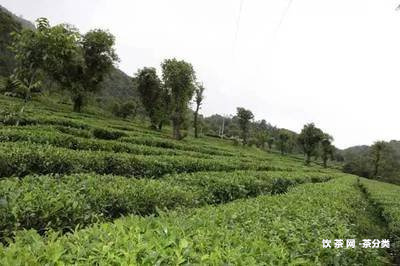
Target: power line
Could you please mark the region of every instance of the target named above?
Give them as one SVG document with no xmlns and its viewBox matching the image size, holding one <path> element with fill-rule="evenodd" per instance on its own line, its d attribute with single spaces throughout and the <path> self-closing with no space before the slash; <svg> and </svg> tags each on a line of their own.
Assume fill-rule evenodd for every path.
<svg viewBox="0 0 400 266">
<path fill-rule="evenodd" d="M 293 0 L 289 0 L 287 5 L 283 13 L 282 14 L 282 15 L 275 31 L 275 34 L 277 34 L 283 24 L 284 21 L 289 11 L 292 4 Z"/>
<path fill-rule="evenodd" d="M 241 16 L 243 5 L 244 0 L 240 0 L 239 14 L 238 15 L 236 22 L 236 29 L 234 41 L 234 48 L 236 48 L 236 45 L 238 37 L 239 30 L 240 24 Z"/>
</svg>

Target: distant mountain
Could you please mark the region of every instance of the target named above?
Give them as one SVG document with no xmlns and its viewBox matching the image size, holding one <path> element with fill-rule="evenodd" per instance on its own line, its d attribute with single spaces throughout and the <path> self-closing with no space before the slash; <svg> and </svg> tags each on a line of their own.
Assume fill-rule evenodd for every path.
<svg viewBox="0 0 400 266">
<path fill-rule="evenodd" d="M 138 98 L 138 92 L 134 85 L 132 78 L 118 68 L 114 68 L 105 79 L 101 85 L 100 96 L 108 98 L 108 97 L 112 97 L 120 99 L 134 98 Z"/>
<path fill-rule="evenodd" d="M 21 17 L 17 16 L 8 10 L 4 7 L 0 5 L 0 12 L 8 14 L 10 16 L 16 21 L 24 28 L 36 29 L 33 23 Z"/>
<path fill-rule="evenodd" d="M 9 76 L 12 72 L 15 64 L 14 55 L 9 49 L 12 41 L 10 34 L 11 32 L 18 31 L 24 28 L 35 29 L 34 23 L 17 16 L 5 8 L 0 5 L 0 76 Z M 99 96 L 109 100 L 113 98 L 121 100 L 126 100 L 130 98 L 137 98 L 137 92 L 132 81 L 132 78 L 117 68 L 114 68 L 101 85 L 101 89 Z"/>
<path fill-rule="evenodd" d="M 370 146 L 362 145 L 364 146 L 357 146 L 351 147 L 341 151 L 340 152 L 344 158 L 344 164 L 343 169 L 345 172 L 354 174 L 365 177 L 372 178 L 376 178 L 382 181 L 390 182 L 400 184 L 400 141 L 392 140 L 393 141 L 386 142 L 387 146 L 381 153 L 379 167 L 378 176 L 375 176 L 374 171 L 375 171 L 374 166 L 374 154 Z"/>
<path fill-rule="evenodd" d="M 340 151 L 340 152 L 343 156 L 345 160 L 354 156 L 363 156 L 367 154 L 368 154 L 370 147 L 366 145 L 361 145 L 357 146 L 354 146 Z"/>
</svg>

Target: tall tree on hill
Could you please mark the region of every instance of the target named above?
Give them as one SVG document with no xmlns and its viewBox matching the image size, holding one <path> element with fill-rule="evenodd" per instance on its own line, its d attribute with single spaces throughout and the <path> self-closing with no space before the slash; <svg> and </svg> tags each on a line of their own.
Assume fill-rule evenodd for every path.
<svg viewBox="0 0 400 266">
<path fill-rule="evenodd" d="M 271 150 L 273 145 L 275 141 L 275 138 L 273 136 L 269 136 L 267 139 L 267 142 L 269 150 Z"/>
<path fill-rule="evenodd" d="M 195 91 L 195 97 L 194 102 L 195 100 L 196 108 L 194 114 L 194 132 L 195 138 L 198 138 L 198 114 L 202 103 L 204 98 L 204 92 L 205 88 L 202 83 L 197 83 L 197 85 Z"/>
<path fill-rule="evenodd" d="M 36 78 L 38 70 L 43 70 L 52 78 L 59 83 L 62 87 L 70 92 L 74 111 L 80 112 L 88 93 L 92 93 L 98 91 L 99 85 L 118 59 L 113 47 L 115 42 L 114 37 L 108 32 L 98 29 L 92 30 L 83 35 L 80 34 L 77 29 L 69 25 L 63 24 L 51 27 L 47 19 L 41 18 L 37 20 L 37 30 L 26 29 L 16 34 L 14 45 L 14 49 L 18 63 L 17 72 L 20 74 L 18 78 L 30 87 Z"/>
<path fill-rule="evenodd" d="M 290 138 L 289 134 L 284 130 L 280 130 L 278 135 L 277 144 L 278 147 L 282 155 L 283 155 L 287 152 Z"/>
<path fill-rule="evenodd" d="M 168 90 L 171 110 L 171 118 L 173 129 L 173 137 L 179 140 L 183 138 L 181 131 L 183 125 L 185 121 L 188 110 L 188 105 L 195 91 L 195 83 L 196 77 L 192 65 L 182 60 L 180 61 L 174 58 L 175 59 L 167 59 L 161 64 L 162 69 L 164 86 Z"/>
<path fill-rule="evenodd" d="M 333 153 L 334 149 L 333 144 L 332 146 L 333 137 L 327 134 L 324 134 L 323 138 L 321 141 L 322 158 L 323 162 L 324 168 L 327 168 L 327 162 L 329 158 L 329 157 L 333 157 Z"/>
<path fill-rule="evenodd" d="M 383 141 L 376 141 L 371 147 L 371 153 L 373 157 L 373 177 L 376 178 L 378 177 L 379 172 L 381 164 L 382 159 L 382 155 L 387 145 L 387 143 Z"/>
<path fill-rule="evenodd" d="M 253 113 L 251 111 L 241 107 L 238 107 L 237 110 L 237 114 L 238 122 L 241 132 L 241 137 L 243 140 L 243 144 L 246 145 L 247 145 L 249 136 L 251 121 L 254 117 Z"/>
<path fill-rule="evenodd" d="M 166 93 L 165 89 L 163 89 L 162 83 L 157 74 L 155 68 L 149 68 L 145 67 L 145 68 L 139 70 L 135 76 L 135 79 L 137 83 L 137 88 L 143 105 L 150 119 L 152 129 L 156 129 L 161 130 L 166 114 L 166 109 L 165 107 L 166 103 L 164 98 Z"/>
<path fill-rule="evenodd" d="M 298 137 L 298 141 L 301 146 L 306 157 L 306 164 L 309 165 L 311 161 L 311 156 L 315 153 L 317 149 L 319 144 L 323 137 L 323 132 L 319 128 L 315 127 L 314 123 L 305 124 L 301 132 Z"/>
<path fill-rule="evenodd" d="M 41 80 L 43 72 L 43 67 L 48 60 L 49 62 L 49 57 L 46 52 L 48 47 L 46 30 L 49 26 L 48 21 L 44 19 L 37 19 L 37 31 L 30 29 L 25 29 L 18 31 L 12 33 L 13 41 L 10 48 L 15 55 L 15 67 L 13 73 L 9 80 L 13 80 L 17 84 L 16 88 L 26 101 L 31 98 L 31 94 L 34 90 L 38 90 L 42 84 Z"/>
</svg>

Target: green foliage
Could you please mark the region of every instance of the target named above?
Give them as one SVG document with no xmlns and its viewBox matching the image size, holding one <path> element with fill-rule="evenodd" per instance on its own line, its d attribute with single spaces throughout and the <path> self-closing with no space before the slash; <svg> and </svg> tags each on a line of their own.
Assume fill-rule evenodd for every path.
<svg viewBox="0 0 400 266">
<path fill-rule="evenodd" d="M 115 140 L 127 135 L 123 132 L 119 131 L 111 131 L 106 129 L 100 128 L 95 128 L 92 133 L 95 138 L 107 140 Z"/>
<path fill-rule="evenodd" d="M 84 174 L 68 176 L 30 176 L 23 179 L 8 179 L 0 181 L 0 198 L 3 203 L 0 218 L 0 238 L 11 237 L 14 231 L 22 229 L 35 229 L 41 233 L 51 229 L 63 232 L 71 231 L 78 226 L 82 227 L 98 222 L 108 221 L 126 214 L 147 215 L 157 214 L 159 210 L 164 210 L 187 207 L 194 207 L 209 204 L 225 203 L 236 199 L 268 194 L 285 193 L 288 187 L 308 182 L 325 182 L 331 178 L 327 175 L 316 173 L 258 172 L 244 172 L 240 171 L 229 174 L 222 172 L 201 172 L 197 174 L 187 174 L 170 176 L 161 180 L 141 180 L 115 176 L 103 176 L 91 174 Z"/>
<path fill-rule="evenodd" d="M 400 154 L 398 151 L 395 141 L 387 142 L 379 141 L 374 143 L 371 147 L 365 146 L 351 148 L 342 152 L 344 157 L 345 162 L 343 166 L 343 171 L 365 177 L 400 184 L 399 174 L 400 172 Z"/>
<path fill-rule="evenodd" d="M 267 170 L 291 170 L 292 168 L 284 164 L 274 165 L 268 162 L 259 161 L 243 158 L 233 158 L 225 157 L 204 159 L 206 158 L 191 158 L 187 156 L 169 156 L 165 155 L 153 156 L 149 156 L 133 155 L 125 153 L 119 153 L 117 157 L 113 152 L 94 151 L 82 150 L 76 151 L 62 148 L 58 148 L 48 145 L 40 145 L 21 142 L 16 143 L 3 143 L 0 147 L 0 176 L 4 177 L 11 176 L 23 176 L 34 173 L 39 174 L 45 174 L 58 173 L 62 174 L 94 172 L 100 174 L 110 174 L 140 177 L 159 177 L 165 174 L 174 173 L 204 171 L 230 171 L 242 169 Z"/>
<path fill-rule="evenodd" d="M 318 146 L 320 142 L 323 138 L 323 132 L 312 123 L 304 125 L 304 126 L 298 138 L 299 143 L 301 146 L 305 155 L 306 155 L 306 164 L 309 165 L 311 161 L 311 156 L 315 154 L 317 150 Z"/>
<path fill-rule="evenodd" d="M 295 264 L 308 265 L 377 265 L 388 262 L 379 249 L 364 249 L 360 247 L 349 249 L 322 248 L 322 239 L 344 239 L 349 238 L 360 239 L 359 228 L 352 222 L 365 215 L 359 206 L 365 206 L 362 195 L 356 187 L 354 178 L 346 177 L 323 184 L 300 185 L 287 194 L 273 197 L 265 196 L 249 200 L 243 200 L 217 207 L 208 207 L 186 213 L 174 212 L 154 218 L 145 218 L 131 217 L 118 220 L 111 224 L 102 224 L 62 237 L 51 234 L 44 240 L 31 231 L 19 233 L 15 241 L 6 248 L 0 248 L 0 264 L 12 265 L 24 261 L 32 265 L 39 265 L 52 263 L 65 264 L 166 264 L 201 264 L 205 265 L 240 264 L 254 265 L 258 264 L 285 265 Z"/>
<path fill-rule="evenodd" d="M 8 13 L 0 6 L 0 76 L 10 76 L 13 72 L 14 67 L 15 69 L 15 61 L 14 56 L 12 52 L 9 48 L 12 42 L 11 32 L 19 32 L 22 28 L 20 23 L 14 19 L 12 15 Z"/>
<path fill-rule="evenodd" d="M 139 70 L 134 78 L 137 84 L 137 88 L 141 99 L 142 104 L 146 111 L 151 123 L 151 127 L 154 129 L 161 130 L 163 124 L 167 118 L 168 112 L 168 93 L 162 85 L 155 68 L 149 68 L 145 67 L 145 68 Z"/>
<path fill-rule="evenodd" d="M 125 119 L 131 116 L 131 117 L 135 117 L 135 116 L 137 112 L 137 104 L 133 101 L 128 101 L 120 104 L 118 103 L 114 103 L 112 110 L 113 114 L 118 117 L 124 118 Z"/>
<path fill-rule="evenodd" d="M 0 200 L 2 201 L 0 219 L 0 238 L 11 237 L 14 231 L 22 229 L 35 229 L 41 233 L 51 229 L 63 232 L 71 231 L 78 226 L 82 227 L 96 222 L 110 220 L 128 214 L 145 215 L 156 214 L 158 209 L 162 210 L 195 205 L 194 195 L 168 183 L 154 180 L 141 180 L 115 176 L 102 176 L 90 174 L 67 176 L 30 176 L 23 179 L 8 179 L 0 181 Z"/>
<path fill-rule="evenodd" d="M 394 253 L 394 257 L 398 258 L 400 255 L 400 188 L 399 186 L 376 181 L 363 178 L 360 179 L 361 186 L 366 190 L 368 196 L 374 205 L 374 208 L 380 212 L 381 216 L 388 226 L 388 230 L 390 235 L 386 238 L 390 238 L 391 242 L 391 248 Z"/>
<path fill-rule="evenodd" d="M 194 113 L 194 134 L 195 138 L 198 138 L 198 130 L 199 124 L 198 120 L 199 118 L 199 111 L 203 101 L 204 97 L 204 92 L 205 88 L 202 83 L 198 83 L 196 84 L 195 93 L 195 97 L 194 101 L 196 105 Z"/>
<path fill-rule="evenodd" d="M 280 151 L 282 155 L 286 153 L 288 151 L 290 136 L 286 131 L 282 130 L 280 130 L 279 133 L 278 138 L 276 143 L 278 148 Z"/>
<path fill-rule="evenodd" d="M 20 80 L 25 87 L 29 94 L 33 87 L 40 81 L 39 75 L 42 70 L 60 84 L 64 88 L 71 92 L 74 105 L 74 111 L 80 111 L 84 103 L 87 93 L 99 90 L 99 84 L 103 81 L 104 75 L 110 71 L 114 63 L 118 58 L 113 48 L 114 42 L 114 38 L 110 33 L 97 29 L 82 35 L 76 29 L 69 25 L 63 24 L 51 27 L 47 19 L 41 18 L 37 20 L 37 30 L 25 29 L 19 33 L 16 33 L 13 48 L 17 58 L 16 78 Z"/>
<path fill-rule="evenodd" d="M 0 114 L 13 117 L 8 124 L 1 122 L 0 135 L 0 233 L 0 265 L 86 264 L 91 265 L 115 264 L 132 265 L 140 264 L 161 265 L 179 264 L 210 265 L 262 264 L 281 265 L 380 265 L 388 262 L 383 249 L 322 249 L 322 239 L 348 239 L 382 238 L 376 231 L 377 226 L 368 211 L 371 207 L 356 183 L 355 177 L 317 166 L 307 167 L 295 156 L 279 156 L 250 147 L 234 147 L 231 139 L 189 137 L 179 141 L 167 137 L 166 130 L 158 131 L 150 130 L 134 120 L 121 120 L 105 112 L 73 113 L 66 106 L 36 99 L 26 104 L 19 99 L 0 96 Z M 266 133 L 277 140 L 278 131 L 265 122 L 250 123 L 250 134 Z M 289 137 L 288 153 L 295 134 L 285 130 Z M 238 125 L 236 116 L 228 122 Z"/>
<path fill-rule="evenodd" d="M 331 144 L 333 140 L 333 137 L 327 134 L 325 134 L 321 142 L 322 158 L 324 167 L 326 168 L 327 166 L 327 162 L 329 158 L 330 157 L 328 156 L 333 157 L 334 148 L 332 144 Z"/>
<path fill-rule="evenodd" d="M 241 107 L 238 107 L 237 110 L 238 123 L 241 130 L 241 137 L 243 140 L 243 144 L 246 145 L 249 137 L 250 123 L 251 121 L 254 117 L 253 113 L 249 110 L 245 109 Z"/>
<path fill-rule="evenodd" d="M 183 139 L 184 135 L 181 134 L 181 130 L 185 120 L 188 109 L 188 105 L 195 91 L 195 72 L 193 69 L 192 65 L 182 60 L 180 61 L 174 58 L 175 59 L 165 59 L 161 66 L 162 70 L 162 77 L 164 85 L 168 92 L 169 96 L 171 115 L 171 119 L 173 130 L 173 137 L 178 140 Z"/>
</svg>

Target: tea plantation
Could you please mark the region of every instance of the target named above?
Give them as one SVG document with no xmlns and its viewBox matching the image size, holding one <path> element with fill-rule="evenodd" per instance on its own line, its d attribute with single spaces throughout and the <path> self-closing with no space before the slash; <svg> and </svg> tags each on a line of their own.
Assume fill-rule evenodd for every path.
<svg viewBox="0 0 400 266">
<path fill-rule="evenodd" d="M 250 147 L 235 146 L 231 141 L 209 137 L 193 138 L 189 136 L 179 142 L 170 138 L 170 128 L 159 132 L 150 130 L 145 122 L 118 119 L 100 110 L 89 109 L 84 113 L 71 113 L 68 107 L 49 101 L 33 101 L 25 104 L 20 100 L 0 96 L 0 265 L 270 265 L 388 265 L 398 263 L 400 251 L 400 190 L 398 186 L 360 178 L 317 165 L 305 166 L 301 157 L 284 156 Z M 359 244 L 365 239 L 390 239 L 390 248 L 365 248 Z M 355 248 L 346 248 L 346 239 L 356 239 Z M 344 239 L 344 247 L 335 247 L 335 239 Z M 331 240 L 331 246 L 323 249 L 323 240 Z"/>
</svg>

